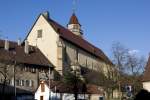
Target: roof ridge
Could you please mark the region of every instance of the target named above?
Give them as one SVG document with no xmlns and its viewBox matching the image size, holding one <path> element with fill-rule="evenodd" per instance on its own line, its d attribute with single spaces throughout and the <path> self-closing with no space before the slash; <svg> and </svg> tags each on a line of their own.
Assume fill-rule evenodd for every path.
<svg viewBox="0 0 150 100">
<path fill-rule="evenodd" d="M 101 49 L 95 46 L 91 43 L 84 39 L 74 34 L 69 30 L 65 27 L 59 24 L 55 21 L 53 19 L 49 18 L 50 19 L 46 19 L 49 23 L 54 29 L 56 32 L 57 33 L 63 38 L 71 42 L 72 42 L 78 46 L 93 54 L 95 54 L 95 55 L 100 57 L 100 58 L 108 63 L 113 65 L 113 64 Z M 93 49 L 94 47 L 95 51 Z M 81 43 L 78 42 L 80 41 Z M 88 48 L 90 49 L 87 49 Z"/>
</svg>

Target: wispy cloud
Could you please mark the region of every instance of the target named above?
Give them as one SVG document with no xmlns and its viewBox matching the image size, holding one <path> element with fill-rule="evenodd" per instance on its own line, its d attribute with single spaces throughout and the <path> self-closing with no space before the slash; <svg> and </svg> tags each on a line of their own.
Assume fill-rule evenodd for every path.
<svg viewBox="0 0 150 100">
<path fill-rule="evenodd" d="M 134 49 L 136 50 L 131 50 L 127 51 L 130 52 L 128 53 L 132 55 L 133 54 L 137 54 L 141 51 Z"/>
</svg>

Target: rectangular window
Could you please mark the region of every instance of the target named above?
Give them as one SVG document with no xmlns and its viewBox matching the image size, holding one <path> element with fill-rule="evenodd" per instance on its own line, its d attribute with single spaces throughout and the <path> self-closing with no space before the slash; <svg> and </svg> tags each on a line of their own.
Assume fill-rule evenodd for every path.
<svg viewBox="0 0 150 100">
<path fill-rule="evenodd" d="M 32 79 L 32 87 L 34 87 L 34 81 Z"/>
<path fill-rule="evenodd" d="M 36 71 L 36 69 L 34 68 L 32 68 L 32 73 L 35 73 Z"/>
<path fill-rule="evenodd" d="M 78 62 L 78 49 L 76 49 L 75 54 L 75 58 Z"/>
<path fill-rule="evenodd" d="M 40 72 L 44 73 L 46 71 L 43 69 L 44 68 L 40 69 Z"/>
<path fill-rule="evenodd" d="M 37 38 L 42 38 L 42 35 L 43 31 L 41 30 L 37 30 Z"/>
<path fill-rule="evenodd" d="M 19 86 L 19 80 L 16 80 L 16 85 Z"/>
<path fill-rule="evenodd" d="M 73 28 L 75 29 L 79 29 L 78 25 L 74 25 Z"/>
<path fill-rule="evenodd" d="M 7 80 L 6 83 L 9 84 L 10 84 L 10 80 Z"/>
<path fill-rule="evenodd" d="M 33 83 L 32 80 L 29 80 L 29 85 L 31 88 Z"/>
<path fill-rule="evenodd" d="M 21 86 L 24 86 L 24 80 L 21 80 Z"/>
<path fill-rule="evenodd" d="M 66 45 L 64 48 L 64 62 L 67 63 L 68 63 L 67 58 L 68 55 L 67 54 Z"/>
<path fill-rule="evenodd" d="M 24 70 L 25 71 L 27 71 L 27 67 L 25 65 Z"/>
<path fill-rule="evenodd" d="M 45 92 L 45 87 L 44 83 L 41 83 L 41 92 Z"/>
<path fill-rule="evenodd" d="M 54 71 L 51 71 L 50 78 L 50 79 L 54 80 Z"/>
<path fill-rule="evenodd" d="M 29 84 L 29 80 L 26 80 L 26 86 L 28 87 L 30 83 Z"/>
<path fill-rule="evenodd" d="M 85 67 L 89 66 L 88 65 L 87 62 L 87 58 L 85 62 Z"/>
</svg>

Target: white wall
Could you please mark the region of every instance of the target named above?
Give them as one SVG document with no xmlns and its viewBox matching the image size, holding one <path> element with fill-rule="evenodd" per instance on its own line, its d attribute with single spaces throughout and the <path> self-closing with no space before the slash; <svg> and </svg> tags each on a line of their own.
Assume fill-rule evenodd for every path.
<svg viewBox="0 0 150 100">
<path fill-rule="evenodd" d="M 35 93 L 34 99 L 39 100 L 40 100 L 40 96 L 44 96 L 43 97 L 44 100 L 49 100 L 49 89 L 47 85 L 45 84 L 44 83 L 45 87 L 45 92 L 41 92 L 41 84 Z M 99 97 L 102 96 L 97 94 L 87 95 L 89 94 L 82 95 L 84 94 L 78 94 L 78 98 L 83 99 L 84 97 L 88 100 L 89 96 L 90 96 L 90 100 L 99 100 Z M 64 93 L 62 95 L 62 100 L 74 100 L 74 94 Z M 51 97 L 55 98 L 56 97 L 56 93 L 51 92 Z M 57 93 L 57 96 L 58 100 L 61 98 L 60 93 Z"/>
<path fill-rule="evenodd" d="M 41 89 L 41 84 L 35 93 L 34 99 L 39 100 L 40 100 L 40 96 L 43 96 L 43 100 L 49 100 L 49 94 L 51 98 L 57 98 L 55 97 L 60 98 L 60 94 L 58 92 L 57 94 L 51 91 L 50 90 L 49 92 L 49 88 L 44 82 L 45 87 L 44 85 L 45 89 L 45 92 L 42 92 Z M 50 92 L 50 94 L 48 93 Z"/>
<path fill-rule="evenodd" d="M 44 100 L 49 100 L 49 90 L 48 86 L 44 84 L 45 86 L 45 92 L 41 92 L 41 84 L 35 93 L 35 99 L 40 100 L 40 96 L 43 96 Z"/>
<path fill-rule="evenodd" d="M 29 37 L 28 35 L 27 39 L 30 45 L 35 46 L 37 46 L 41 51 L 49 60 L 53 65 L 57 66 L 57 45 L 56 41 L 58 40 L 58 35 L 47 21 L 48 20 L 44 20 L 46 19 L 41 15 L 33 27 L 33 28 L 29 34 Z M 42 38 L 37 38 L 37 30 L 41 30 L 42 29 L 43 31 Z"/>
<path fill-rule="evenodd" d="M 148 90 L 146 91 L 150 92 L 150 81 L 148 82 L 143 82 L 143 89 Z"/>
</svg>

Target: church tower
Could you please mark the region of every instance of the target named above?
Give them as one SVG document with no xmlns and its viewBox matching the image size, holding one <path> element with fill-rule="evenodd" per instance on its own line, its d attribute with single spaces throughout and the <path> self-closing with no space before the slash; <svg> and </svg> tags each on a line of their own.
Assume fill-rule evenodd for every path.
<svg viewBox="0 0 150 100">
<path fill-rule="evenodd" d="M 75 34 L 76 35 L 82 37 L 83 33 L 82 34 L 81 26 L 75 14 L 76 13 L 73 13 L 67 26 L 69 30 Z"/>
</svg>

